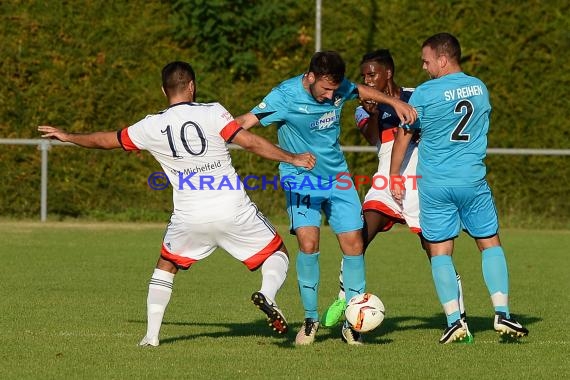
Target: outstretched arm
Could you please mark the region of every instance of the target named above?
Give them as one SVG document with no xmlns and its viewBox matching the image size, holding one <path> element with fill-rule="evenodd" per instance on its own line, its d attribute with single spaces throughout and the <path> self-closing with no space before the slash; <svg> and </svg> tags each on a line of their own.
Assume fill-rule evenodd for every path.
<svg viewBox="0 0 570 380">
<path fill-rule="evenodd" d="M 414 134 L 414 130 L 408 130 L 403 128 L 399 128 L 392 148 L 390 167 L 390 188 L 392 195 L 396 201 L 401 202 L 404 196 L 405 189 L 404 185 L 405 179 L 400 175 L 402 166 L 407 148 Z"/>
<path fill-rule="evenodd" d="M 111 149 L 120 148 L 121 145 L 118 139 L 116 131 L 110 132 L 99 132 L 83 134 L 68 133 L 52 126 L 39 126 L 38 131 L 42 132 L 42 137 L 47 138 L 56 139 L 63 142 L 69 142 L 86 148 L 103 149 Z"/>
<path fill-rule="evenodd" d="M 392 106 L 396 112 L 402 124 L 406 124 L 410 125 L 414 123 L 417 117 L 417 112 L 412 106 L 400 100 L 385 94 L 369 86 L 358 84 L 359 97 L 364 101 L 370 100 Z"/>
<path fill-rule="evenodd" d="M 316 158 L 310 153 L 293 154 L 278 147 L 269 141 L 242 128 L 233 138 L 232 142 L 260 156 L 271 160 L 285 162 L 299 167 L 303 167 L 309 170 L 313 168 L 316 162 Z"/>
<path fill-rule="evenodd" d="M 236 121 L 240 127 L 246 130 L 251 128 L 260 123 L 258 119 L 253 113 L 249 112 L 247 113 L 239 116 L 235 118 Z"/>
</svg>

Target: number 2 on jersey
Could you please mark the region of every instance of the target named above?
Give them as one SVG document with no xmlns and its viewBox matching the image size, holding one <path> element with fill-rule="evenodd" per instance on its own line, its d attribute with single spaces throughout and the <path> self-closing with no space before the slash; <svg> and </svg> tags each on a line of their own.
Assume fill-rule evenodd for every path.
<svg viewBox="0 0 570 380">
<path fill-rule="evenodd" d="M 457 125 L 454 129 L 451 135 L 450 140 L 456 142 L 469 142 L 470 138 L 470 134 L 464 133 L 463 132 L 471 118 L 473 113 L 474 108 L 472 103 L 468 100 L 465 99 L 458 102 L 454 109 L 454 113 L 463 115 Z"/>
</svg>

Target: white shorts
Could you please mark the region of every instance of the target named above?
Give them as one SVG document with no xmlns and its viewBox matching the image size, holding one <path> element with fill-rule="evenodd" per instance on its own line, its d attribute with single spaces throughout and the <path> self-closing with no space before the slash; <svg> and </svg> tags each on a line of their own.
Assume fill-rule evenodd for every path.
<svg viewBox="0 0 570 380">
<path fill-rule="evenodd" d="M 391 218 L 394 221 L 390 223 L 383 229 L 387 231 L 396 223 L 407 224 L 411 231 L 415 233 L 421 232 L 419 221 L 419 199 L 418 195 L 416 171 L 418 156 L 418 149 L 417 144 L 411 143 L 408 147 L 402 166 L 401 176 L 405 179 L 404 185 L 406 189 L 404 198 L 401 204 L 395 201 L 390 192 L 389 181 L 390 165 L 392 149 L 394 141 L 382 143 L 378 156 L 379 160 L 378 170 L 373 178 L 372 186 L 367 193 L 364 200 L 363 207 L 364 212 L 373 210 L 381 213 Z"/>
<path fill-rule="evenodd" d="M 283 242 L 279 235 L 271 224 L 252 202 L 247 202 L 238 212 L 223 219 L 210 222 L 201 222 L 197 220 L 190 220 L 174 213 L 172 215 L 164 236 L 161 253 L 162 258 L 171 262 L 181 269 L 187 269 L 194 263 L 207 257 L 218 247 L 222 248 L 235 258 L 245 264 L 250 270 L 254 270 L 261 266 L 265 260 L 280 248 Z"/>
</svg>

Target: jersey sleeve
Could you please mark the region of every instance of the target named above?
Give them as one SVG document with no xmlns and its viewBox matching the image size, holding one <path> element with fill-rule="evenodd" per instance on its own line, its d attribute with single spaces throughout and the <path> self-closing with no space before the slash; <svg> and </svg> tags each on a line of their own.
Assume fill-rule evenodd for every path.
<svg viewBox="0 0 570 380">
<path fill-rule="evenodd" d="M 368 122 L 369 116 L 368 112 L 361 106 L 358 106 L 355 111 L 355 121 L 358 128 L 361 128 Z"/>
<path fill-rule="evenodd" d="M 145 144 L 144 146 L 146 132 L 145 129 L 150 116 L 149 116 L 132 125 L 117 132 L 117 136 L 120 143 L 122 147 L 125 151 L 130 151 L 145 150 Z"/>
<path fill-rule="evenodd" d="M 273 123 L 277 123 L 285 120 L 285 115 L 287 114 L 288 106 L 287 98 L 290 96 L 280 87 L 276 87 L 257 105 L 251 111 L 258 119 L 262 126 L 267 126 Z"/>
<path fill-rule="evenodd" d="M 355 99 L 359 97 L 359 94 L 357 84 L 345 78 L 344 78 L 342 83 L 341 84 L 341 85 L 337 91 L 343 93 L 346 100 L 350 100 Z"/>
<path fill-rule="evenodd" d="M 219 103 L 214 103 L 214 109 L 211 113 L 213 120 L 212 119 L 213 124 L 220 135 L 226 142 L 231 142 L 236 134 L 242 129 L 237 123 L 231 113 L 223 106 Z"/>
</svg>

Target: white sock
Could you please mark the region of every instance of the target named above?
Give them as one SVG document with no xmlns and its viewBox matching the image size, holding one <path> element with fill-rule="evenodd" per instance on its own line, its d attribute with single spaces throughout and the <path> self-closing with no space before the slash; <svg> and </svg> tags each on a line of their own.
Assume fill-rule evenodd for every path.
<svg viewBox="0 0 570 380">
<path fill-rule="evenodd" d="M 270 302 L 275 303 L 275 298 L 278 291 L 285 281 L 288 269 L 289 260 L 286 254 L 280 251 L 277 251 L 266 259 L 261 268 L 262 278 L 262 283 L 260 291 Z"/>
<path fill-rule="evenodd" d="M 150 339 L 158 338 L 165 310 L 169 302 L 172 292 L 174 274 L 157 268 L 155 268 L 149 284 L 149 288 L 147 300 L 147 331 L 146 336 Z"/>
</svg>

